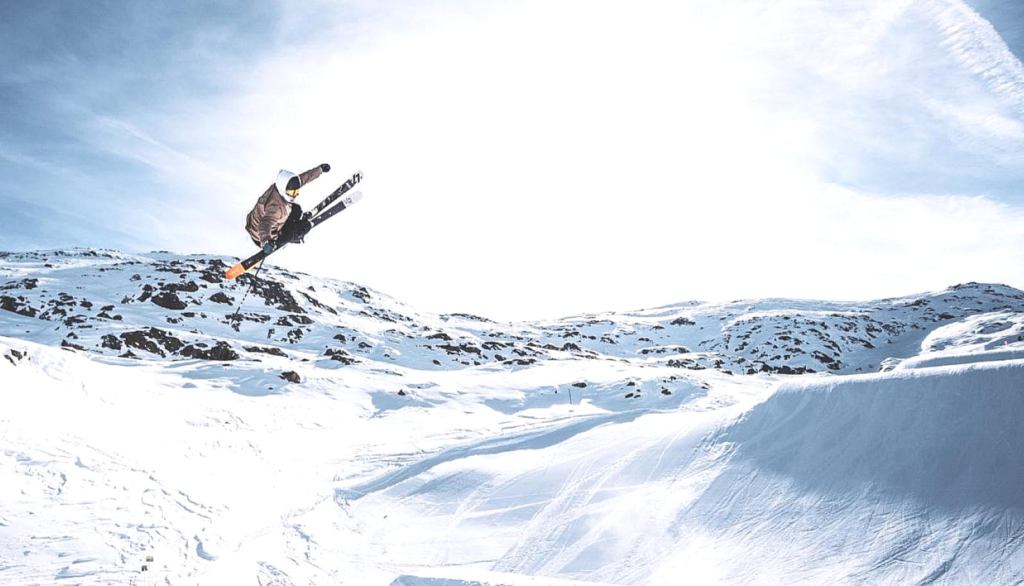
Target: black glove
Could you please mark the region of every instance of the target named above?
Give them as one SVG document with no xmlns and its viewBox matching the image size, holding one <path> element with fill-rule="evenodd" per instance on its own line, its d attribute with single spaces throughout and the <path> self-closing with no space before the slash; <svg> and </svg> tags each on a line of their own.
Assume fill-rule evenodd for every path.
<svg viewBox="0 0 1024 586">
<path fill-rule="evenodd" d="M 276 248 L 276 244 L 272 241 L 268 241 L 263 244 L 262 249 L 265 255 L 271 254 Z"/>
<path fill-rule="evenodd" d="M 320 165 L 321 170 L 325 173 L 330 171 L 330 165 L 325 163 Z"/>
</svg>

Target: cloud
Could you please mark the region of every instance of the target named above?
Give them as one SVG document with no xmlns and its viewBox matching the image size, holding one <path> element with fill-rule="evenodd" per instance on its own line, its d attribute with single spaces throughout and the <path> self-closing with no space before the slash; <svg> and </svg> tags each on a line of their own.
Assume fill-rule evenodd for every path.
<svg viewBox="0 0 1024 586">
<path fill-rule="evenodd" d="M 943 45 L 964 68 L 983 79 L 991 90 L 1012 105 L 1018 114 L 1024 114 L 1024 65 L 1015 57 L 992 25 L 961 0 L 933 0 L 924 4 L 924 12 L 933 19 L 943 37 Z"/>
</svg>

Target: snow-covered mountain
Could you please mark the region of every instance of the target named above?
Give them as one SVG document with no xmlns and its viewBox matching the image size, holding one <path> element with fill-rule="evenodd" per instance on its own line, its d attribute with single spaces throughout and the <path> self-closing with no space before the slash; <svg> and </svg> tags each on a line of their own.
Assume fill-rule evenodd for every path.
<svg viewBox="0 0 1024 586">
<path fill-rule="evenodd" d="M 423 585 L 589 583 L 628 584 L 1013 583 L 1024 580 L 1024 468 L 1018 455 L 1024 452 L 1024 293 L 1008 286 L 971 283 L 916 296 L 861 303 L 781 300 L 697 303 L 525 323 L 500 323 L 472 315 L 430 315 L 366 287 L 265 267 L 259 277 L 226 281 L 222 274 L 235 259 L 162 253 L 131 255 L 103 249 L 0 254 L 0 583 L 335 584 Z"/>
<path fill-rule="evenodd" d="M 916 356 L 923 340 L 942 326 L 979 315 L 990 316 L 1024 310 L 1024 293 L 1009 287 L 970 283 L 937 293 L 865 303 L 776 300 L 740 301 L 724 304 L 687 303 L 642 311 L 578 316 L 561 320 L 519 324 L 503 324 L 464 314 L 435 316 L 422 313 L 385 295 L 353 284 L 329 281 L 268 266 L 259 280 L 247 275 L 233 282 L 223 278 L 227 265 L 222 258 L 159 253 L 146 256 L 126 255 L 111 251 L 79 250 L 6 254 L 0 265 L 0 308 L 34 320 L 19 337 L 110 356 L 177 359 L 250 360 L 268 353 L 318 362 L 373 362 L 429 370 L 450 370 L 482 365 L 527 366 L 545 360 L 636 360 L 688 370 L 710 368 L 733 374 L 833 372 L 839 374 L 877 371 L 884 359 Z M 248 286 L 256 284 L 236 320 L 233 315 Z M 1021 330 L 1012 327 L 992 341 L 1014 340 Z M 968 321 L 984 330 L 984 319 Z"/>
</svg>

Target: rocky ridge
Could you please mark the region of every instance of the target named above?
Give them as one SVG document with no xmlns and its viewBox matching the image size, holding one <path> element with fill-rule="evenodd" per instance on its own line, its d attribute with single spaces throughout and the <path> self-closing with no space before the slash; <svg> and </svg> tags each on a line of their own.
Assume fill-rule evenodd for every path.
<svg viewBox="0 0 1024 586">
<path fill-rule="evenodd" d="M 222 276 L 235 259 L 201 255 L 178 255 L 162 252 L 134 256 L 110 250 L 80 249 L 0 254 L 0 333 L 110 357 L 177 360 L 256 361 L 270 354 L 339 368 L 363 362 L 389 363 L 415 369 L 438 370 L 478 367 L 523 368 L 544 361 L 586 360 L 637 361 L 689 370 L 711 369 L 734 375 L 874 372 L 921 352 L 923 342 L 939 328 L 970 321 L 980 333 L 996 332 L 989 342 L 1018 341 L 1024 332 L 1020 323 L 1005 316 L 1024 312 L 1024 292 L 1006 286 L 970 283 L 923 295 L 856 303 L 768 299 L 725 303 L 684 303 L 643 311 L 584 315 L 540 322 L 502 323 L 466 314 L 436 315 L 420 312 L 381 293 L 355 284 L 324 279 L 267 266 L 257 280 L 248 274 L 230 282 Z M 251 285 L 252 290 L 237 316 L 234 310 Z"/>
</svg>

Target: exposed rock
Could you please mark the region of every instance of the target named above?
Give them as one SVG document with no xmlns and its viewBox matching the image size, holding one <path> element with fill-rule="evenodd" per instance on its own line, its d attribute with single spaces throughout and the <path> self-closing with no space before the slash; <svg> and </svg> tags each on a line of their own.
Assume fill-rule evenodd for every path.
<svg viewBox="0 0 1024 586">
<path fill-rule="evenodd" d="M 248 312 L 239 312 L 235 313 L 227 314 L 224 323 L 230 323 L 234 322 L 236 324 L 245 321 L 250 321 L 258 323 L 266 323 L 270 321 L 271 317 L 265 314 L 260 314 Z"/>
<path fill-rule="evenodd" d="M 151 302 L 166 309 L 177 310 L 184 310 L 188 305 L 182 301 L 175 293 L 169 292 L 163 292 L 151 298 Z"/>
<path fill-rule="evenodd" d="M 110 349 L 117 351 L 121 350 L 123 346 L 121 340 L 112 334 L 107 334 L 102 337 L 102 347 Z"/>
<path fill-rule="evenodd" d="M 340 362 L 346 365 L 350 365 L 358 363 L 358 359 L 352 356 L 346 351 L 342 349 L 336 349 L 328 348 L 323 355 L 328 356 L 333 360 Z"/>
<path fill-rule="evenodd" d="M 364 303 L 369 303 L 370 299 L 370 295 L 368 291 L 365 287 L 360 287 L 351 292 L 352 296 L 360 300 Z"/>
<path fill-rule="evenodd" d="M 69 348 L 81 351 L 87 351 L 83 346 L 76 344 L 69 343 L 65 338 L 61 343 L 61 348 Z"/>
<path fill-rule="evenodd" d="M 464 313 L 454 313 L 452 314 L 445 315 L 441 318 L 446 320 L 452 317 L 460 318 L 468 320 L 473 321 L 488 323 L 496 323 L 492 320 L 482 317 Z"/>
<path fill-rule="evenodd" d="M 198 284 L 193 281 L 187 281 L 183 283 L 171 283 L 163 284 L 160 288 L 162 292 L 170 293 L 183 292 L 198 292 L 200 288 Z"/>
<path fill-rule="evenodd" d="M 180 351 L 180 355 L 189 358 L 217 361 L 230 361 L 237 360 L 239 356 L 226 341 L 218 341 L 213 348 L 205 349 L 206 344 L 200 344 L 188 345 Z"/>
<path fill-rule="evenodd" d="M 784 375 L 799 375 L 811 373 L 815 372 L 815 370 L 804 367 L 798 367 L 794 368 L 788 365 L 783 365 L 779 367 L 774 369 L 773 368 L 773 372 Z"/>
<path fill-rule="evenodd" d="M 168 262 L 166 261 L 158 262 L 154 263 L 154 270 L 158 272 L 165 272 L 178 275 L 186 274 L 187 270 L 180 267 L 187 266 L 181 260 L 173 260 Z"/>
<path fill-rule="evenodd" d="M 260 353 L 282 357 L 287 358 L 288 356 L 284 351 L 279 348 L 275 347 L 248 346 L 243 349 L 249 352 Z"/>
<path fill-rule="evenodd" d="M 230 267 L 220 259 L 207 260 L 207 267 L 202 272 L 199 278 L 207 282 L 215 284 L 225 282 L 225 273 Z"/>
<path fill-rule="evenodd" d="M 11 282 L 0 286 L 0 290 L 8 290 L 21 289 L 30 290 L 35 289 L 38 285 L 38 279 L 33 278 L 31 279 L 24 279 L 21 281 Z"/>
<path fill-rule="evenodd" d="M 824 364 L 831 370 L 837 370 L 841 367 L 841 363 L 834 358 L 819 351 L 815 351 L 810 355 L 820 362 Z"/>
<path fill-rule="evenodd" d="M 667 362 L 667 366 L 678 368 L 683 368 L 691 370 L 706 370 L 705 366 L 692 359 L 672 359 Z"/>
<path fill-rule="evenodd" d="M 166 352 L 175 353 L 185 346 L 185 343 L 164 331 L 157 328 L 150 327 L 146 330 L 142 330 L 122 333 L 119 337 L 128 347 L 142 350 L 162 357 L 166 357 Z"/>
<path fill-rule="evenodd" d="M 299 292 L 303 297 L 313 305 L 319 309 L 338 316 L 338 312 L 334 309 L 322 303 L 314 297 L 304 292 Z M 315 292 L 315 290 L 311 287 L 309 288 Z"/>
<path fill-rule="evenodd" d="M 84 316 L 78 315 L 74 315 L 64 320 L 63 323 L 66 327 L 73 327 L 77 325 L 85 323 L 88 319 Z"/>
<path fill-rule="evenodd" d="M 276 308 L 287 313 L 305 313 L 304 309 L 299 305 L 289 290 L 279 282 L 264 278 L 257 279 L 249 274 L 244 274 L 235 279 L 241 287 L 250 287 L 253 295 L 264 300 L 265 305 Z"/>
<path fill-rule="evenodd" d="M 450 355 L 457 355 L 463 353 L 469 353 L 478 355 L 482 355 L 481 349 L 467 344 L 461 344 L 457 346 L 448 344 L 444 345 L 439 345 L 438 347 L 446 351 Z"/>
<path fill-rule="evenodd" d="M 280 378 L 288 381 L 295 384 L 301 384 L 301 378 L 299 374 L 293 371 L 287 371 L 279 375 Z"/>
<path fill-rule="evenodd" d="M 61 292 L 57 298 L 49 300 L 46 304 L 49 308 L 38 316 L 40 319 L 51 320 L 62 320 L 78 305 L 73 297 L 65 293 Z"/>
<path fill-rule="evenodd" d="M 21 296 L 16 299 L 9 296 L 0 296 L 0 309 L 15 313 L 27 317 L 35 318 L 39 312 L 30 305 L 27 299 Z"/>
<path fill-rule="evenodd" d="M 208 299 L 211 301 L 217 303 L 229 305 L 233 305 L 234 300 L 223 292 L 217 292 Z"/>
<path fill-rule="evenodd" d="M 314 323 L 312 319 L 305 315 L 289 315 L 280 317 L 276 323 L 277 326 L 289 327 L 295 325 L 310 325 Z"/>
</svg>

